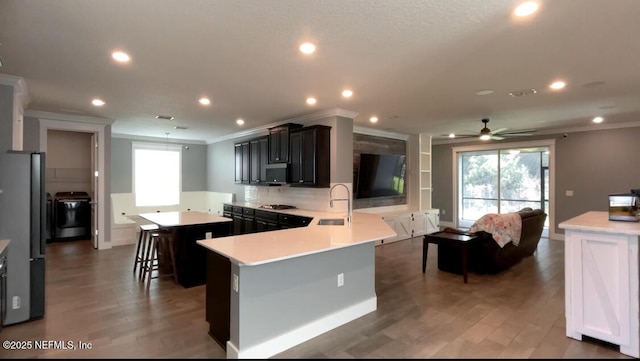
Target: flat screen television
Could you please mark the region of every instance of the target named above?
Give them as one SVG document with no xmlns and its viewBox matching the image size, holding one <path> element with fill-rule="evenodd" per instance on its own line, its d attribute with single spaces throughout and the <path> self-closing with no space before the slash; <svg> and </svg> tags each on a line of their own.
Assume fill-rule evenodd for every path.
<svg viewBox="0 0 640 361">
<path fill-rule="evenodd" d="M 397 196 L 406 195 L 405 179 L 406 163 L 406 155 L 378 154 L 372 154 L 362 153 L 360 156 L 360 163 L 358 169 L 356 184 L 356 199 Z"/>
</svg>

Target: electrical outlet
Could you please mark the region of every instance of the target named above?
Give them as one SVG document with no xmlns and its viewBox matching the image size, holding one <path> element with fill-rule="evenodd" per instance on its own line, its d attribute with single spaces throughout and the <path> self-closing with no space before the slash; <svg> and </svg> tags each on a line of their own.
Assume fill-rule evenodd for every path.
<svg viewBox="0 0 640 361">
<path fill-rule="evenodd" d="M 205 238 L 207 239 L 211 239 L 212 237 L 212 232 L 206 232 L 205 234 Z"/>
<path fill-rule="evenodd" d="M 12 309 L 19 309 L 21 306 L 21 298 L 18 296 L 14 296 L 12 300 Z"/>
<path fill-rule="evenodd" d="M 444 210 L 441 210 L 441 214 L 444 214 L 442 215 L 446 214 L 446 210 L 442 209 Z"/>
<path fill-rule="evenodd" d="M 344 275 L 345 274 L 341 273 L 337 275 L 337 286 L 340 287 L 344 285 Z"/>
<path fill-rule="evenodd" d="M 239 290 L 239 278 L 237 274 L 233 274 L 233 290 L 236 292 L 240 291 Z"/>
</svg>

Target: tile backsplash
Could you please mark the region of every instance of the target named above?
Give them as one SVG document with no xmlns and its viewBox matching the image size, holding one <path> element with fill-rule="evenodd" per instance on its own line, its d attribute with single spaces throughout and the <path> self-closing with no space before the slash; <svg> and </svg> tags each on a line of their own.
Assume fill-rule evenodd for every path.
<svg viewBox="0 0 640 361">
<path fill-rule="evenodd" d="M 308 188 L 284 186 L 274 186 L 270 187 L 258 186 L 245 186 L 245 201 L 263 204 L 281 204 L 292 205 L 300 209 L 336 213 L 343 213 L 347 211 L 347 202 L 334 202 L 334 207 L 332 208 L 329 203 L 330 198 L 329 193 L 331 188 Z M 347 194 L 343 187 L 334 188 L 333 198 L 346 198 Z M 344 183 L 349 189 L 350 194 L 352 194 L 352 183 Z M 337 183 L 331 183 L 332 186 Z"/>
</svg>

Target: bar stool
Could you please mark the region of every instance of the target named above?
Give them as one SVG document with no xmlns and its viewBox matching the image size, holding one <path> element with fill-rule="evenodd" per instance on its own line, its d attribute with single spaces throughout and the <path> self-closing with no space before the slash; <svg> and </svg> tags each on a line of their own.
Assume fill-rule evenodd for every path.
<svg viewBox="0 0 640 361">
<path fill-rule="evenodd" d="M 145 224 L 140 226 L 135 258 L 134 261 L 133 272 L 135 273 L 139 264 L 140 266 L 138 277 L 141 278 L 142 276 L 144 264 L 146 261 L 145 254 L 147 245 L 150 241 L 151 232 L 159 230 L 157 224 Z"/>
<path fill-rule="evenodd" d="M 174 282 L 178 283 L 177 274 L 175 264 L 175 258 L 172 238 L 170 232 L 152 232 L 145 253 L 145 260 L 142 272 L 142 282 L 148 281 L 147 287 L 150 283 L 151 279 L 168 276 L 173 276 Z M 165 270 L 166 272 L 161 274 L 160 270 Z M 154 271 L 156 271 L 156 275 L 152 276 Z"/>
</svg>

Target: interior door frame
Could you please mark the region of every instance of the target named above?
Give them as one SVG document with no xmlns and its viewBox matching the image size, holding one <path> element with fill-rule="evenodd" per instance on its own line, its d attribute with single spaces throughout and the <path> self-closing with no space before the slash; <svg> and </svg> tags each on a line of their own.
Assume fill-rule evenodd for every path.
<svg viewBox="0 0 640 361">
<path fill-rule="evenodd" d="M 97 202 L 97 226 L 93 233 L 97 233 L 97 247 L 99 250 L 112 248 L 111 242 L 108 241 L 110 237 L 110 221 L 107 217 L 106 207 L 108 198 L 107 191 L 105 184 L 107 157 L 106 151 L 107 137 L 111 137 L 110 130 L 110 126 L 114 121 L 110 119 L 81 116 L 76 116 L 53 113 L 38 111 L 28 111 L 26 115 L 39 119 L 39 152 L 47 152 L 48 130 L 57 130 L 90 133 L 94 134 L 98 142 L 96 149 L 95 147 L 97 164 L 96 168 L 99 175 L 96 180 L 97 188 L 93 201 Z"/>
<path fill-rule="evenodd" d="M 93 194 L 96 195 L 99 188 L 99 175 L 101 174 L 98 169 L 100 162 L 98 158 L 98 153 L 99 143 L 97 134 L 93 133 L 91 136 L 91 161 L 92 159 L 91 168 L 91 189 Z M 98 206 L 99 204 L 98 200 L 102 200 L 105 198 L 100 198 L 97 200 L 92 197 L 91 204 L 92 213 L 91 228 L 91 236 L 92 244 L 95 249 L 98 249 L 99 231 L 98 225 L 100 212 Z"/>
</svg>

